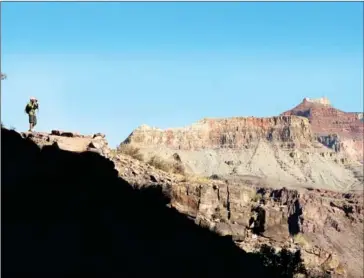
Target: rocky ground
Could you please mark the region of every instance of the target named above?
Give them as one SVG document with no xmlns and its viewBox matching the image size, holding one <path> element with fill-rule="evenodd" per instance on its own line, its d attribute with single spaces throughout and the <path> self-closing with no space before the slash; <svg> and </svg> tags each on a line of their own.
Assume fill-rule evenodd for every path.
<svg viewBox="0 0 364 278">
<path fill-rule="evenodd" d="M 120 176 L 137 188 L 154 186 L 161 187 L 169 199 L 169 206 L 188 216 L 195 221 L 196 225 L 204 226 L 221 235 L 230 235 L 237 246 L 249 252 L 256 252 L 266 245 L 278 251 L 284 248 L 293 253 L 299 250 L 311 277 L 363 277 L 363 251 L 364 229 L 363 222 L 364 218 L 363 193 L 343 193 L 314 188 L 304 188 L 288 189 L 284 187 L 272 187 L 258 179 L 246 176 L 245 181 L 203 179 L 196 176 L 171 174 L 157 169 L 148 164 L 112 150 L 108 146 L 104 135 L 98 134 L 87 136 L 67 132 L 53 131 L 49 134 L 45 133 L 22 133 L 23 138 L 35 142 L 41 147 L 45 145 L 54 145 L 61 149 L 74 152 L 93 151 L 111 160 L 114 164 Z"/>
</svg>

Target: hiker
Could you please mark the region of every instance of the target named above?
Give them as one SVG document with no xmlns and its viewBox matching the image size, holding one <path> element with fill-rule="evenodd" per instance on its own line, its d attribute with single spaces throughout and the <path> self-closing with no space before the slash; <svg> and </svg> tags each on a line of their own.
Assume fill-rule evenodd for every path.
<svg viewBox="0 0 364 278">
<path fill-rule="evenodd" d="M 37 123 L 36 110 L 40 109 L 39 108 L 38 101 L 35 97 L 31 97 L 30 100 L 30 102 L 26 105 L 25 112 L 28 114 L 29 118 L 29 132 L 32 132 L 33 128 L 35 127 Z"/>
</svg>

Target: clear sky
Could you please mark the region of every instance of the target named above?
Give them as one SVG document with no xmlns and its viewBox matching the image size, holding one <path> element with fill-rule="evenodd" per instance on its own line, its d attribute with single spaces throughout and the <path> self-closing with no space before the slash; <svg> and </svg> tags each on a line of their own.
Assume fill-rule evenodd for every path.
<svg viewBox="0 0 364 278">
<path fill-rule="evenodd" d="M 24 108 L 30 96 L 36 96 L 40 103 L 37 129 L 44 132 L 53 129 L 71 130 L 86 133 L 105 132 L 112 148 L 126 138 L 132 130 L 143 123 L 162 128 L 185 126 L 205 117 L 258 116 L 269 116 L 276 115 L 295 106 L 305 97 L 316 97 L 327 96 L 337 108 L 348 111 L 363 111 L 363 3 L 233 3 L 174 2 L 138 3 L 56 3 L 34 2 L 30 3 L 1 3 L 1 69 L 9 78 L 1 83 L 1 120 L 7 126 L 13 126 L 19 131 L 27 130 L 28 122 Z"/>
</svg>

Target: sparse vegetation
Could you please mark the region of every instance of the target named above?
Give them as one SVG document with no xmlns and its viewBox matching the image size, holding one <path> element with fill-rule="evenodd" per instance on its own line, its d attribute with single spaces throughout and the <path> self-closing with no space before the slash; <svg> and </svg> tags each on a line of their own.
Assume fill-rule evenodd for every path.
<svg viewBox="0 0 364 278">
<path fill-rule="evenodd" d="M 173 159 L 178 162 L 181 162 L 181 160 L 180 156 L 176 153 L 173 154 Z"/>
<path fill-rule="evenodd" d="M 207 177 L 199 176 L 195 177 L 194 176 L 194 180 L 200 183 L 207 183 L 211 182 L 211 179 Z"/>
<path fill-rule="evenodd" d="M 340 262 L 338 266 L 335 270 L 335 272 L 340 275 L 344 275 L 346 273 L 345 266 L 341 263 Z"/>
<path fill-rule="evenodd" d="M 151 157 L 147 163 L 152 166 L 156 168 L 166 172 L 170 172 L 171 168 L 172 168 L 170 164 L 166 162 L 159 157 L 155 155 Z"/>
<path fill-rule="evenodd" d="M 255 202 L 259 202 L 263 197 L 261 193 L 258 193 L 254 192 L 252 197 L 252 201 Z"/>
<path fill-rule="evenodd" d="M 206 184 L 211 182 L 212 180 L 211 178 L 207 177 L 191 175 L 185 175 L 182 181 L 180 182 L 189 182 L 193 183 Z"/>
<path fill-rule="evenodd" d="M 115 156 L 116 156 L 118 152 L 117 149 L 118 148 L 114 149 L 110 149 L 110 156 L 114 157 Z"/>
<path fill-rule="evenodd" d="M 304 237 L 302 233 L 299 233 L 293 236 L 293 238 L 294 242 L 298 244 L 302 247 L 304 247 L 308 245 L 308 243 Z"/>
<path fill-rule="evenodd" d="M 175 163 L 173 167 L 173 173 L 183 175 L 185 174 L 185 170 L 183 165 L 181 164 Z"/>
<path fill-rule="evenodd" d="M 143 155 L 140 153 L 140 149 L 136 147 L 134 147 L 128 144 L 120 144 L 118 148 L 117 147 L 117 152 L 122 154 L 127 155 L 133 158 L 138 160 L 143 161 L 144 159 Z"/>
<path fill-rule="evenodd" d="M 147 163 L 152 166 L 163 171 L 172 173 L 177 174 L 184 175 L 185 172 L 184 169 L 183 165 L 177 162 L 170 162 L 166 161 L 155 155 L 151 157 Z"/>
<path fill-rule="evenodd" d="M 210 179 L 216 180 L 220 180 L 220 177 L 216 174 L 214 174 L 210 176 Z"/>
<path fill-rule="evenodd" d="M 177 174 L 182 175 L 186 174 L 185 173 L 184 167 L 180 161 L 171 162 L 164 160 L 158 156 L 154 154 L 146 163 L 156 168 L 165 172 Z M 123 143 L 118 146 L 116 150 L 112 150 L 111 154 L 114 155 L 118 153 L 129 156 L 140 161 L 144 161 L 144 157 L 139 148 L 133 146 L 129 144 L 123 144 Z"/>
<path fill-rule="evenodd" d="M 299 251 L 293 253 L 285 249 L 283 249 L 277 253 L 273 247 L 267 245 L 263 245 L 260 249 L 259 256 L 262 260 L 264 264 L 267 268 L 271 270 L 271 277 L 292 277 L 296 274 L 306 274 L 307 272 L 302 260 L 301 256 L 301 252 Z"/>
</svg>

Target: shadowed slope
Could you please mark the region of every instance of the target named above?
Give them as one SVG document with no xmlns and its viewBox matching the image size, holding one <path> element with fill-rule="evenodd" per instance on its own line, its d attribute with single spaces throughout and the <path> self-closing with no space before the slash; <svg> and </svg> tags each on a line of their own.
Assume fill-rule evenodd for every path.
<svg viewBox="0 0 364 278">
<path fill-rule="evenodd" d="M 280 277 L 278 267 L 273 266 L 268 269 L 263 266 L 263 262 L 259 256 L 245 253 L 234 245 L 230 238 L 219 236 L 198 226 L 175 210 L 167 208 L 168 198 L 156 188 L 135 190 L 125 181 L 119 178 L 112 162 L 94 153 L 88 152 L 79 154 L 60 150 L 56 147 L 45 147 L 41 150 L 32 142 L 22 139 L 17 132 L 2 129 L 2 277 L 67 277 L 75 274 L 79 277 L 90 275 L 100 277 L 144 277 L 144 275 L 159 277 L 183 276 L 218 277 Z"/>
</svg>

